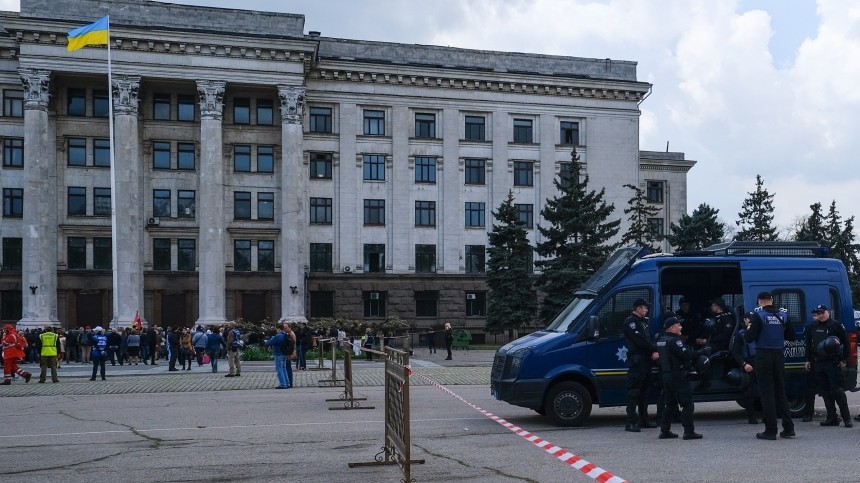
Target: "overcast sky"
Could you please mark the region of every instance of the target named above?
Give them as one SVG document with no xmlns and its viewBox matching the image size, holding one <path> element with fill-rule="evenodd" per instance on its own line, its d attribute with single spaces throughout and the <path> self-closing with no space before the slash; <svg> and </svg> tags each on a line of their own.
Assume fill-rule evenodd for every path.
<svg viewBox="0 0 860 483">
<path fill-rule="evenodd" d="M 777 224 L 787 228 L 796 216 L 808 213 L 810 204 L 820 202 L 828 207 L 833 199 L 844 216 L 860 215 L 860 51 L 860 2 L 849 0 L 603 0 L 443 0 L 425 1 L 403 0 L 178 0 L 174 3 L 305 14 L 305 31 L 316 30 L 334 37 L 637 61 L 639 81 L 653 83 L 653 93 L 642 103 L 640 150 L 664 150 L 679 151 L 698 163 L 689 173 L 688 212 L 703 202 L 718 208 L 722 218 L 733 225 L 743 200 L 754 188 L 755 174 L 762 174 L 767 189 L 775 195 Z M 18 1 L 0 0 L 3 10 L 18 10 Z"/>
</svg>

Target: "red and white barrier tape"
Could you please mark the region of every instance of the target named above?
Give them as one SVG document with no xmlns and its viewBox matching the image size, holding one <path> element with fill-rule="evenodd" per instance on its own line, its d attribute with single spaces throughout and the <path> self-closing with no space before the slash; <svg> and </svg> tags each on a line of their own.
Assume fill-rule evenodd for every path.
<svg viewBox="0 0 860 483">
<path fill-rule="evenodd" d="M 416 372 L 412 372 L 412 376 L 416 376 L 447 393 L 494 421 L 542 449 L 567 465 L 580 471 L 591 478 L 602 483 L 628 483 L 622 478 L 614 475 L 608 471 L 593 464 L 572 453 L 549 442 L 467 401 L 446 387 L 426 376 Z"/>
</svg>

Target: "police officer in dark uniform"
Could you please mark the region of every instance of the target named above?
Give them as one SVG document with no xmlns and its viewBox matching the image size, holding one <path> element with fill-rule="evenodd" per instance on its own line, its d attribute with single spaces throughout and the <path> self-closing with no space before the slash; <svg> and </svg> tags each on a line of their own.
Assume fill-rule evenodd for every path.
<svg viewBox="0 0 860 483">
<path fill-rule="evenodd" d="M 741 399 L 744 404 L 748 418 L 749 424 L 759 424 L 754 407 L 754 401 L 752 395 L 752 387 L 755 382 L 754 361 L 756 350 L 756 346 L 755 342 L 748 342 L 743 339 L 747 329 L 742 328 L 730 338 L 730 352 L 732 357 L 737 364 L 739 370 L 748 375 L 749 379 L 749 383 L 744 386 L 742 385 L 743 390 Z"/>
<path fill-rule="evenodd" d="M 707 339 L 697 339 L 696 346 L 707 346 L 711 354 L 723 351 L 728 351 L 731 337 L 734 330 L 735 323 L 735 319 L 731 312 L 729 311 L 723 298 L 716 298 L 710 302 L 710 310 L 713 315 L 703 325 L 705 329 L 704 333 L 701 337 L 707 337 Z M 702 375 L 701 383 L 695 387 L 693 391 L 701 391 L 707 389 L 711 384 L 710 380 L 712 376 L 711 370 Z"/>
<path fill-rule="evenodd" d="M 675 316 L 680 322 L 682 326 L 682 335 L 684 340 L 691 346 L 703 346 L 706 342 L 706 336 L 703 321 L 699 315 L 692 312 L 689 300 L 683 295 L 679 301 L 679 309 L 675 311 Z"/>
<path fill-rule="evenodd" d="M 646 392 L 650 384 L 652 362 L 657 360 L 658 356 L 656 344 L 648 326 L 647 314 L 649 309 L 647 301 L 641 298 L 634 301 L 632 314 L 625 320 L 624 331 L 625 345 L 627 349 L 628 386 L 627 422 L 625 430 L 631 432 L 640 432 L 640 427 L 653 428 L 657 426 L 648 421 Z"/>
<path fill-rule="evenodd" d="M 765 431 L 756 434 L 757 439 L 776 440 L 777 434 L 777 410 L 781 416 L 783 431 L 779 433 L 779 437 L 790 438 L 795 436 L 795 430 L 785 392 L 784 383 L 784 346 L 786 340 L 795 341 L 794 330 L 785 310 L 774 308 L 772 295 L 767 291 L 758 293 L 757 299 L 759 306 L 745 317 L 747 331 L 744 337 L 746 342 L 756 342 L 756 353 L 754 359 L 754 365 L 760 390 Z"/>
<path fill-rule="evenodd" d="M 701 439 L 702 435 L 694 431 L 693 415 L 694 407 L 687 371 L 694 358 L 700 356 L 682 341 L 680 336 L 682 328 L 679 320 L 674 317 L 664 319 L 663 326 L 665 331 L 658 340 L 657 344 L 662 372 L 662 378 L 665 403 L 667 407 L 681 406 L 681 418 L 684 429 L 683 439 L 687 440 L 696 439 Z M 661 416 L 661 431 L 658 439 L 677 438 L 677 434 L 671 432 L 671 415 L 669 410 L 664 410 Z"/>
<path fill-rule="evenodd" d="M 805 334 L 805 344 L 807 361 L 805 365 L 807 370 L 811 370 L 815 376 L 817 390 L 823 399 L 827 413 L 825 421 L 821 422 L 820 426 L 839 426 L 839 419 L 836 415 L 836 405 L 838 405 L 845 427 L 849 428 L 853 426 L 848 407 L 847 400 L 843 387 L 844 382 L 841 369 L 846 366 L 846 356 L 843 350 L 847 345 L 847 337 L 843 324 L 831 318 L 828 307 L 824 305 L 817 305 L 812 312 L 818 322 L 807 327 Z M 829 348 L 827 339 L 832 336 L 838 337 L 839 343 L 838 347 L 834 345 Z"/>
</svg>

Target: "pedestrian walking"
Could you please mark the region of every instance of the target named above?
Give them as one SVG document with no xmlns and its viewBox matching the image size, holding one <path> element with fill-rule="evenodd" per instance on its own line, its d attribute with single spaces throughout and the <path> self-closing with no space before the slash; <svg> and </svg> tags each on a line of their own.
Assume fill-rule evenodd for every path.
<svg viewBox="0 0 860 483">
<path fill-rule="evenodd" d="M 444 338 L 447 352 L 447 356 L 445 360 L 452 360 L 453 333 L 451 324 L 446 322 L 444 326 Z"/>
<path fill-rule="evenodd" d="M 50 368 L 52 382 L 56 383 L 59 382 L 57 374 L 57 366 L 60 342 L 58 336 L 55 332 L 53 327 L 49 326 L 39 335 L 40 367 L 40 374 L 39 383 L 45 383 L 47 369 Z"/>
</svg>

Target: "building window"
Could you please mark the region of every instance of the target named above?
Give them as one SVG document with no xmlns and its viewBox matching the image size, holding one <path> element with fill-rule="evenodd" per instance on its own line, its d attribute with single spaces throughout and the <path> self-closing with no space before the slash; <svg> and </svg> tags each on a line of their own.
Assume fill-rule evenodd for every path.
<svg viewBox="0 0 860 483">
<path fill-rule="evenodd" d="M 251 192 L 238 191 L 234 193 L 234 219 L 238 220 L 243 219 L 251 219 Z"/>
<path fill-rule="evenodd" d="M 385 225 L 385 200 L 381 199 L 364 199 L 364 225 Z"/>
<path fill-rule="evenodd" d="M 646 185 L 646 191 L 647 201 L 653 203 L 663 203 L 664 199 L 664 182 L 660 181 L 648 181 Z"/>
<path fill-rule="evenodd" d="M 386 292 L 363 292 L 364 306 L 364 317 L 385 317 L 385 310 Z"/>
<path fill-rule="evenodd" d="M 332 179 L 332 153 L 319 153 L 315 152 L 310 154 L 310 179 Z"/>
<path fill-rule="evenodd" d="M 158 120 L 171 120 L 171 96 L 167 93 L 155 93 L 153 97 L 153 119 Z"/>
<path fill-rule="evenodd" d="M 153 189 L 153 217 L 171 217 L 171 191 L 164 189 Z"/>
<path fill-rule="evenodd" d="M 436 205 L 435 201 L 415 201 L 415 226 L 434 227 L 436 226 Z"/>
<path fill-rule="evenodd" d="M 421 113 L 415 113 L 415 137 L 422 138 L 436 138 L 436 118 L 435 114 Z"/>
<path fill-rule="evenodd" d="M 111 188 L 102 188 L 96 187 L 93 191 L 93 216 L 107 216 L 111 215 Z"/>
<path fill-rule="evenodd" d="M 309 262 L 310 260 L 309 270 L 312 272 L 332 272 L 332 244 L 328 243 L 311 243 L 310 245 Z"/>
<path fill-rule="evenodd" d="M 22 271 L 22 238 L 2 238 L 3 244 L 2 250 L 3 254 L 2 266 L 2 270 L 7 271 Z"/>
<path fill-rule="evenodd" d="M 465 184 L 470 185 L 485 185 L 485 168 L 486 162 L 482 159 L 465 159 L 464 167 L 465 171 Z"/>
<path fill-rule="evenodd" d="M 485 273 L 485 245 L 466 245 L 465 250 L 465 269 L 466 273 Z"/>
<path fill-rule="evenodd" d="M 274 169 L 274 148 L 271 146 L 257 146 L 257 172 L 264 173 L 273 173 Z"/>
<path fill-rule="evenodd" d="M 385 244 L 364 244 L 364 271 L 374 273 L 385 273 Z"/>
<path fill-rule="evenodd" d="M 533 204 L 514 204 L 517 211 L 519 221 L 524 224 L 525 228 L 532 229 L 533 227 L 533 210 L 534 212 Z"/>
<path fill-rule="evenodd" d="M 196 112 L 195 99 L 194 95 L 178 95 L 178 105 L 177 120 L 185 122 L 194 122 L 196 119 Z"/>
<path fill-rule="evenodd" d="M 312 197 L 310 200 L 310 223 L 315 224 L 332 224 L 332 198 L 322 198 Z"/>
<path fill-rule="evenodd" d="M 177 269 L 181 271 L 194 271 L 196 264 L 196 240 L 192 239 L 180 239 L 177 241 L 178 247 L 178 258 Z"/>
<path fill-rule="evenodd" d="M 164 271 L 169 271 L 171 268 L 171 244 L 170 239 L 164 238 L 153 238 L 153 270 Z"/>
<path fill-rule="evenodd" d="M 374 110 L 363 110 L 363 133 L 366 135 L 372 135 L 385 136 L 385 115 L 384 111 Z"/>
<path fill-rule="evenodd" d="M 169 142 L 160 142 L 156 141 L 152 143 L 153 151 L 153 169 L 170 169 L 171 165 L 171 146 Z"/>
<path fill-rule="evenodd" d="M 436 273 L 436 245 L 432 244 L 415 244 L 415 269 L 416 273 Z"/>
<path fill-rule="evenodd" d="M 270 240 L 258 240 L 257 245 L 258 245 L 257 256 L 257 270 L 269 272 L 274 271 L 274 241 Z"/>
<path fill-rule="evenodd" d="M 195 146 L 193 143 L 178 143 L 177 146 L 178 154 L 177 165 L 177 169 L 182 170 L 194 170 L 196 165 Z"/>
<path fill-rule="evenodd" d="M 178 206 L 177 217 L 180 218 L 195 218 L 196 214 L 196 192 L 193 190 L 178 190 L 177 199 Z"/>
<path fill-rule="evenodd" d="M 560 124 L 560 144 L 573 145 L 579 145 L 579 122 L 561 121 Z"/>
<path fill-rule="evenodd" d="M 327 107 L 310 107 L 309 114 L 309 131 L 315 133 L 332 133 L 332 109 Z"/>
<path fill-rule="evenodd" d="M 483 141 L 486 139 L 485 132 L 485 117 L 481 116 L 465 116 L 465 139 L 472 141 Z"/>
<path fill-rule="evenodd" d="M 648 218 L 648 223 L 650 234 L 657 237 L 661 237 L 665 234 L 664 231 L 664 218 Z"/>
<path fill-rule="evenodd" d="M 436 157 L 415 157 L 415 183 L 436 183 Z"/>
<path fill-rule="evenodd" d="M 86 139 L 82 138 L 68 138 L 67 143 L 67 164 L 70 166 L 86 166 Z"/>
<path fill-rule="evenodd" d="M 236 98 L 234 98 L 233 107 L 233 120 L 234 124 L 250 124 L 250 98 Z"/>
<path fill-rule="evenodd" d="M 513 142 L 516 143 L 524 143 L 528 144 L 533 142 L 533 129 L 532 127 L 533 121 L 528 119 L 513 119 L 513 126 L 514 131 Z"/>
<path fill-rule="evenodd" d="M 68 187 L 67 196 L 67 214 L 70 216 L 86 216 L 86 187 Z"/>
<path fill-rule="evenodd" d="M 15 188 L 3 188 L 3 216 L 6 218 L 22 218 L 23 212 L 23 189 Z"/>
<path fill-rule="evenodd" d="M 261 192 L 257 194 L 257 220 L 274 220 L 274 193 L 270 192 Z"/>
<path fill-rule="evenodd" d="M 438 313 L 438 291 L 415 291 L 415 309 L 416 317 L 436 317 Z"/>
<path fill-rule="evenodd" d="M 257 117 L 256 122 L 259 125 L 274 125 L 274 102 L 270 99 L 256 99 L 256 113 Z"/>
<path fill-rule="evenodd" d="M 110 167 L 110 139 L 94 139 L 93 164 L 93 166 L 100 167 Z"/>
<path fill-rule="evenodd" d="M 385 181 L 385 155 L 363 155 L 363 179 L 366 181 Z"/>
<path fill-rule="evenodd" d="M 234 240 L 234 271 L 251 271 L 251 240 Z"/>
<path fill-rule="evenodd" d="M 239 172 L 251 172 L 251 147 L 247 145 L 234 145 L 234 171 Z"/>
<path fill-rule="evenodd" d="M 7 117 L 23 117 L 23 91 L 11 90 L 4 90 L 3 93 L 4 98 L 3 115 Z"/>
<path fill-rule="evenodd" d="M 86 116 L 86 89 L 81 89 L 71 88 L 66 91 L 68 96 L 67 103 L 67 114 L 70 116 Z"/>
<path fill-rule="evenodd" d="M 3 166 L 7 168 L 23 168 L 23 160 L 24 148 L 23 139 L 19 138 L 6 138 L 4 141 L 4 149 Z"/>
<path fill-rule="evenodd" d="M 516 161 L 514 164 L 514 186 L 533 186 L 534 181 L 533 178 L 533 162 L 521 161 Z"/>
<path fill-rule="evenodd" d="M 566 189 L 570 187 L 573 180 L 573 163 L 569 162 L 560 162 L 559 179 L 559 183 L 562 189 Z"/>
<path fill-rule="evenodd" d="M 466 316 L 486 316 L 486 292 L 466 292 Z"/>
<path fill-rule="evenodd" d="M 328 317 L 334 317 L 334 292 L 328 291 L 312 291 L 310 294 L 310 314 L 311 318 Z"/>
<path fill-rule="evenodd" d="M 481 202 L 465 202 L 465 227 L 485 227 L 485 203 Z"/>
<path fill-rule="evenodd" d="M 82 237 L 67 237 L 67 268 L 70 270 L 86 270 L 86 238 Z"/>
<path fill-rule="evenodd" d="M 98 270 L 108 270 L 112 269 L 112 242 L 111 238 L 95 237 L 97 238 L 93 238 L 93 269 Z"/>
<path fill-rule="evenodd" d="M 109 117 L 109 108 L 110 110 L 108 95 L 107 90 L 93 90 L 93 117 Z"/>
</svg>

